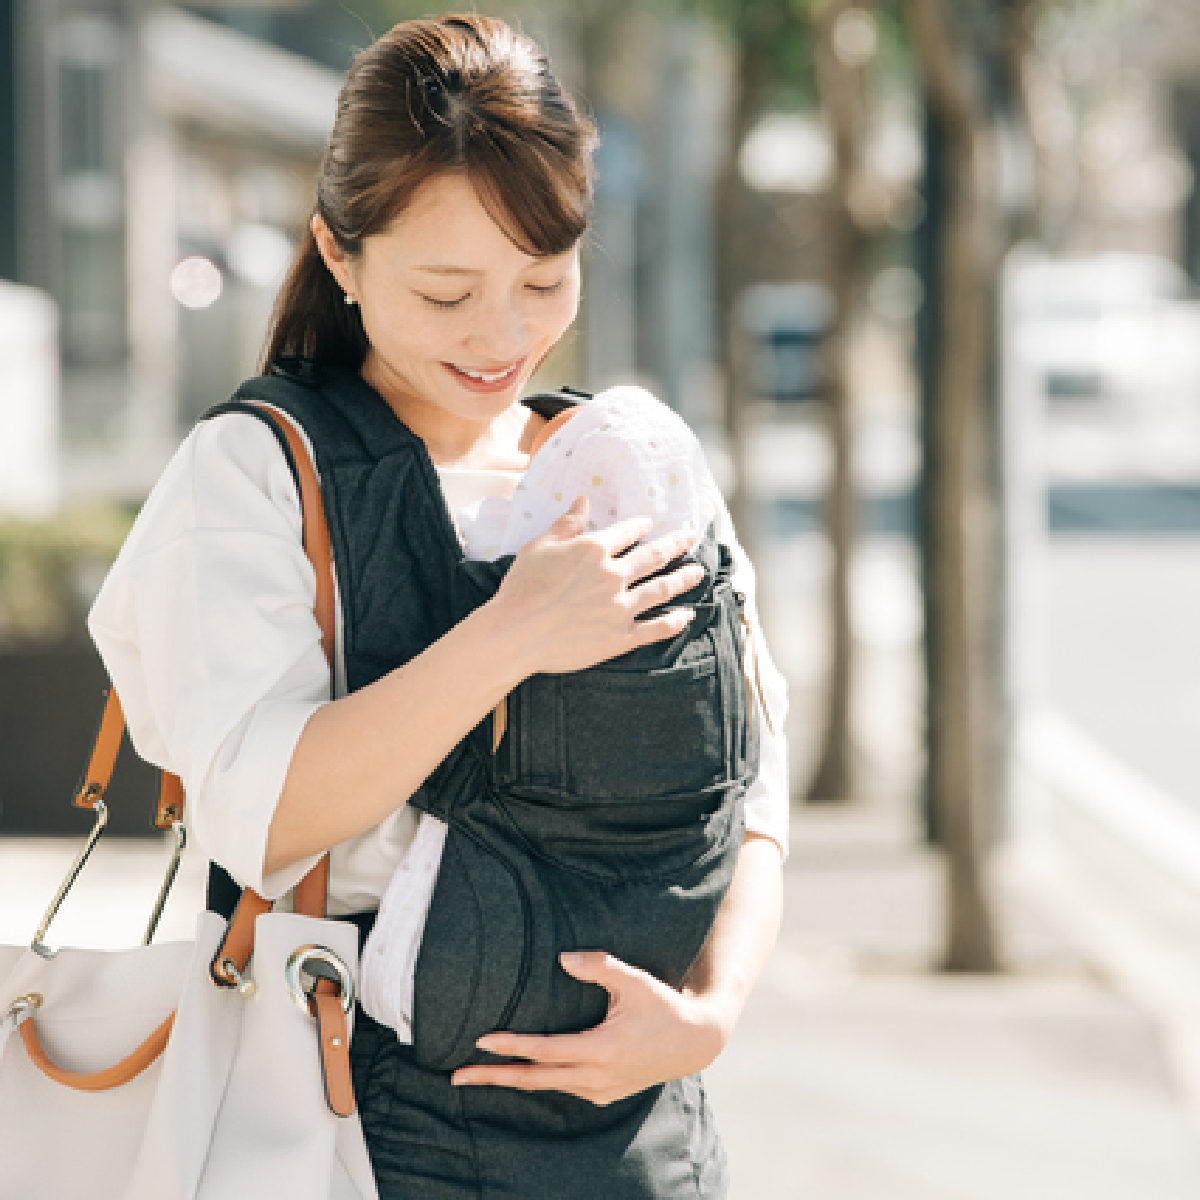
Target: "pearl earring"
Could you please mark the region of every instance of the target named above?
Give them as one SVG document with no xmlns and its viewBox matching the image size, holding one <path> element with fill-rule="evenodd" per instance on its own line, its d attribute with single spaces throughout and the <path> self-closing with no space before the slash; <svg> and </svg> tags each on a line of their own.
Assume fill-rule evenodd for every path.
<svg viewBox="0 0 1200 1200">
<path fill-rule="evenodd" d="M 344 297 L 344 303 L 348 306 L 352 306 L 357 302 L 351 295 L 347 293 Z"/>
</svg>

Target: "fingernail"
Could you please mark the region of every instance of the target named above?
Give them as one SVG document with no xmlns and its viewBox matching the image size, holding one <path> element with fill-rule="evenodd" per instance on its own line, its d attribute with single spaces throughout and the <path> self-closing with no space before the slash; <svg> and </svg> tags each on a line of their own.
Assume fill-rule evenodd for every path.
<svg viewBox="0 0 1200 1200">
<path fill-rule="evenodd" d="M 583 960 L 583 955 L 578 952 L 563 952 L 560 956 L 560 960 L 564 966 L 578 966 L 582 964 Z"/>
</svg>

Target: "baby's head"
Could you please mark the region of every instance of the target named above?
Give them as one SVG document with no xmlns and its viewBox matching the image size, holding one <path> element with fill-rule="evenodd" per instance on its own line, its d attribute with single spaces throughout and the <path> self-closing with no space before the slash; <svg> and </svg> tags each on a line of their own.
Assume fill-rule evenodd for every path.
<svg viewBox="0 0 1200 1200">
<path fill-rule="evenodd" d="M 681 417 L 641 387 L 625 386 L 610 389 L 572 411 L 568 419 L 548 425 L 516 494 L 510 528 L 520 535 L 522 522 L 527 527 L 523 541 L 542 533 L 581 493 L 588 498 L 591 522 L 597 529 L 634 516 L 650 516 L 654 521 L 654 535 L 685 528 L 703 531 L 715 516 L 712 494 L 701 485 L 708 475 L 699 441 Z M 545 525 L 536 515 L 541 513 L 553 514 Z"/>
<path fill-rule="evenodd" d="M 522 545 L 547 531 L 580 494 L 588 497 L 591 528 L 602 528 L 630 517 L 650 516 L 654 536 L 684 528 L 704 532 L 715 518 L 719 499 L 698 440 L 683 420 L 642 388 L 627 386 L 607 390 L 588 402 L 568 410 L 543 428 L 534 443 L 531 461 L 511 499 L 491 495 L 457 515 L 468 556 L 489 559 L 515 553 Z"/>
</svg>

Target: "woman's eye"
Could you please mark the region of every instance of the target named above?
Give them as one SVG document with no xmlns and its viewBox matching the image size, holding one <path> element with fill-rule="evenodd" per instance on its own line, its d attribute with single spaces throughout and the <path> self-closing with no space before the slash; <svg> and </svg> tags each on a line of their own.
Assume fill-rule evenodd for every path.
<svg viewBox="0 0 1200 1200">
<path fill-rule="evenodd" d="M 468 293 L 454 300 L 444 300 L 421 294 L 423 299 L 432 305 L 440 308 L 449 309 L 455 308 L 459 306 L 469 297 L 470 293 Z"/>
<path fill-rule="evenodd" d="M 419 293 L 418 293 L 426 302 L 436 307 L 444 309 L 453 309 L 459 307 L 470 297 L 471 293 L 467 293 L 457 299 L 445 300 Z M 527 285 L 530 290 L 540 296 L 549 296 L 561 290 L 565 283 L 565 278 L 549 285 L 539 285 L 531 284 Z"/>
</svg>

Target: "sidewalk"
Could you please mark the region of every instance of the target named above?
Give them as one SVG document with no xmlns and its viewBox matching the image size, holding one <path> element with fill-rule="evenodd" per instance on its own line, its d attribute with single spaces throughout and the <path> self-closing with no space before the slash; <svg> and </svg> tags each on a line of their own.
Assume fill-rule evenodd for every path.
<svg viewBox="0 0 1200 1200">
<path fill-rule="evenodd" d="M 839 811 L 806 809 L 794 812 L 792 853 L 786 869 L 785 916 L 779 945 L 728 1049 L 708 1073 L 708 1091 L 725 1136 L 733 1171 L 732 1200 L 1193 1200 L 1200 1194 L 1200 1125 L 1193 1122 L 1173 1077 L 1154 1025 L 1091 971 L 1015 871 L 1001 872 L 1000 901 L 1011 973 L 993 978 L 948 976 L 929 971 L 939 949 L 940 870 L 896 807 L 879 802 Z"/>
<path fill-rule="evenodd" d="M 939 949 L 940 873 L 936 859 L 920 847 L 905 806 L 877 801 L 842 810 L 796 810 L 781 939 L 730 1046 L 707 1075 L 708 1090 L 728 1147 L 734 1182 L 730 1200 L 1194 1200 L 1200 1193 L 1200 1125 L 1191 1120 L 1154 1025 L 1083 962 L 1017 870 L 1001 871 L 1000 900 L 1011 973 L 993 978 L 944 976 L 929 971 Z M 50 944 L 129 945 L 138 940 L 167 858 L 166 844 L 103 841 L 51 931 Z M 0 938 L 27 941 L 77 846 L 65 841 L 0 840 Z M 187 937 L 203 890 L 199 863 L 187 860 L 164 917 L 161 938 Z"/>
</svg>

